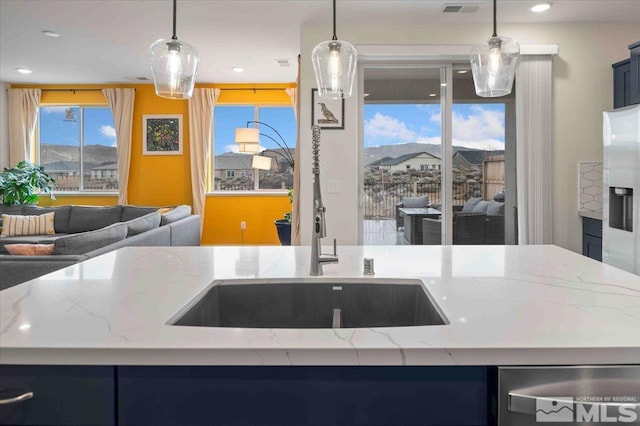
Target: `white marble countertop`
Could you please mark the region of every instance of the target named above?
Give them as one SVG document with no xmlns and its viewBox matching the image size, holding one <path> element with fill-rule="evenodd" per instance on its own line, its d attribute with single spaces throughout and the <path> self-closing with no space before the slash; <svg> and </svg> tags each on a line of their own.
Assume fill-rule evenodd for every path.
<svg viewBox="0 0 640 426">
<path fill-rule="evenodd" d="M 0 364 L 281 365 L 487 365 L 640 364 L 640 277 L 554 246 L 365 246 L 339 247 L 340 264 L 325 265 L 325 278 L 362 277 L 363 257 L 374 257 L 376 278 L 421 278 L 451 323 L 439 326 L 356 329 L 251 329 L 166 326 L 166 322 L 214 279 L 298 277 L 315 280 L 323 277 L 309 277 L 309 247 L 212 247 L 124 248 L 0 292 Z"/>
<path fill-rule="evenodd" d="M 603 216 L 602 210 L 597 210 L 593 211 L 593 210 L 580 209 L 578 212 L 579 216 L 584 217 L 592 218 L 593 219 L 602 220 Z"/>
</svg>

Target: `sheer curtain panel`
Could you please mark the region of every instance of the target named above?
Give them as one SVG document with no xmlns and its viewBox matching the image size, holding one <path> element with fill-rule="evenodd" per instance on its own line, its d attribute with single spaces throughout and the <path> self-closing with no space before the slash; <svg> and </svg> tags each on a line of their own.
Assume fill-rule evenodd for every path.
<svg viewBox="0 0 640 426">
<path fill-rule="evenodd" d="M 193 96 L 188 100 L 189 118 L 190 152 L 191 174 L 193 205 L 194 214 L 200 215 L 203 224 L 204 219 L 207 184 L 210 178 L 211 154 L 213 123 L 215 105 L 220 94 L 220 89 L 204 88 L 194 88 Z M 202 233 L 203 227 L 200 228 Z"/>
<path fill-rule="evenodd" d="M 9 119 L 9 152 L 10 166 L 13 167 L 19 162 L 25 160 L 32 162 L 36 161 L 35 138 L 35 133 L 38 116 L 38 112 L 41 96 L 41 89 L 9 89 L 8 93 Z"/>
<path fill-rule="evenodd" d="M 115 126 L 117 142 L 116 146 L 117 150 L 118 170 L 118 186 L 119 190 L 118 199 L 119 204 L 128 204 L 128 185 L 130 165 L 133 115 L 135 96 L 135 89 L 129 88 L 108 88 L 102 90 L 112 112 Z"/>
</svg>

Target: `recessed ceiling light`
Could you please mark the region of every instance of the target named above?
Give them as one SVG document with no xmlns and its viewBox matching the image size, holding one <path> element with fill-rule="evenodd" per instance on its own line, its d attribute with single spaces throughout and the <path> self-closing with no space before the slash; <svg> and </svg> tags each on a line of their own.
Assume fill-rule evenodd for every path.
<svg viewBox="0 0 640 426">
<path fill-rule="evenodd" d="M 60 34 L 56 32 L 48 30 L 43 30 L 42 33 L 47 36 L 49 37 L 53 37 L 55 38 L 60 37 Z"/>
<path fill-rule="evenodd" d="M 531 9 L 531 11 L 541 13 L 539 12 L 543 12 L 547 10 L 551 7 L 552 3 L 551 1 L 538 1 Z"/>
<path fill-rule="evenodd" d="M 32 70 L 24 68 L 18 68 L 15 70 L 22 74 L 31 74 L 32 72 Z"/>
<path fill-rule="evenodd" d="M 468 70 L 458 70 L 457 73 L 460 74 L 465 74 L 469 72 Z"/>
<path fill-rule="evenodd" d="M 435 93 L 431 93 L 427 96 L 431 97 L 435 97 L 438 95 Z"/>
<path fill-rule="evenodd" d="M 367 97 L 371 95 L 369 93 L 365 93 L 364 92 L 363 97 Z"/>
<path fill-rule="evenodd" d="M 241 73 L 244 72 L 244 69 L 240 67 L 233 67 L 232 70 L 237 73 Z"/>
</svg>

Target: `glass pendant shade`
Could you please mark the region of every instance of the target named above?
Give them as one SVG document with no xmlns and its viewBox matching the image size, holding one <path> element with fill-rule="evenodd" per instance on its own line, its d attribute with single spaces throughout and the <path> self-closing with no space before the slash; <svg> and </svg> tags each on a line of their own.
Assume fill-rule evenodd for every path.
<svg viewBox="0 0 640 426">
<path fill-rule="evenodd" d="M 186 99 L 191 98 L 193 92 L 197 71 L 197 67 L 199 60 L 198 54 L 194 47 L 184 42 L 173 39 L 161 39 L 151 44 L 149 52 L 150 62 L 156 93 L 160 97 L 172 99 Z"/>
<path fill-rule="evenodd" d="M 325 99 L 341 99 L 351 97 L 355 77 L 357 61 L 357 52 L 354 46 L 349 42 L 338 40 L 329 40 L 319 44 L 312 50 L 312 58 L 319 96 Z"/>
<path fill-rule="evenodd" d="M 473 47 L 470 58 L 476 94 L 482 97 L 495 97 L 504 96 L 510 94 L 512 90 L 512 86 L 519 60 L 520 46 L 513 38 L 494 36 L 488 40 L 478 44 Z"/>
</svg>

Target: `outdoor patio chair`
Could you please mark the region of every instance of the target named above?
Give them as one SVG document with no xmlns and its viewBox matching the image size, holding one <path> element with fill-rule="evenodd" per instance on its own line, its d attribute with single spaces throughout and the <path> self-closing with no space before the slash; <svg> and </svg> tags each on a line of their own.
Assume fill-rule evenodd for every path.
<svg viewBox="0 0 640 426">
<path fill-rule="evenodd" d="M 396 229 L 404 228 L 404 213 L 400 212 L 400 208 L 426 208 L 432 206 L 428 196 L 421 196 L 419 197 L 404 197 L 401 202 L 396 204 L 395 208 L 396 224 Z"/>
</svg>

